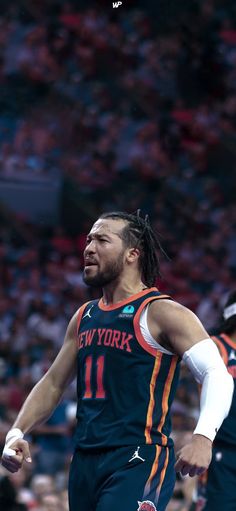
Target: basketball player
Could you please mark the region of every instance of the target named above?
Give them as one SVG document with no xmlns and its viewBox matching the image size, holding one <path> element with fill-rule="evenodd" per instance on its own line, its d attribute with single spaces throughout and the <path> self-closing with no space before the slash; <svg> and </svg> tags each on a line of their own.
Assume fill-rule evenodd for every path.
<svg viewBox="0 0 236 511">
<path fill-rule="evenodd" d="M 192 312 L 172 300 L 169 296 L 163 295 L 154 287 L 159 269 L 157 253 L 159 246 L 147 217 L 143 220 L 138 212 L 134 215 L 121 212 L 105 213 L 96 221 L 88 235 L 84 255 L 84 279 L 87 284 L 103 288 L 102 298 L 84 304 L 70 321 L 62 348 L 48 372 L 36 385 L 29 395 L 12 428 L 7 435 L 2 457 L 2 464 L 12 472 L 18 471 L 24 460 L 31 461 L 28 441 L 23 437 L 38 424 L 46 420 L 61 398 L 66 385 L 77 375 L 78 402 L 77 413 L 78 422 L 75 437 L 75 451 L 70 469 L 69 492 L 70 511 L 147 511 L 164 511 L 171 496 L 175 482 L 174 469 L 175 458 L 170 432 L 170 410 L 178 379 L 180 360 L 183 359 L 202 386 L 202 396 L 200 417 L 190 443 L 184 446 L 177 455 L 175 470 L 191 476 L 201 473 L 207 469 L 211 460 L 212 442 L 218 429 L 229 411 L 233 389 L 233 382 L 214 344 L 200 322 Z"/>
<path fill-rule="evenodd" d="M 199 478 L 197 489 L 197 503 L 191 508 L 197 511 L 223 511 L 236 511 L 236 392 L 234 389 L 233 400 L 228 417 L 225 419 L 214 440 L 212 460 L 209 467 L 208 471 L 203 474 Z M 233 377 L 235 384 L 236 376 L 236 290 L 229 297 L 223 311 L 223 315 L 222 334 L 212 337 L 218 347 L 225 364 L 229 372 Z"/>
</svg>

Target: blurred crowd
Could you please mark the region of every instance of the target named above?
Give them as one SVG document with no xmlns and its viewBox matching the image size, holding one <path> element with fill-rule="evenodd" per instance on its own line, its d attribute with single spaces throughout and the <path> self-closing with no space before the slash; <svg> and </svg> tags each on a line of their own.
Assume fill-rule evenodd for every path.
<svg viewBox="0 0 236 511">
<path fill-rule="evenodd" d="M 147 9 L 112 9 L 112 3 L 80 9 L 77 1 L 4 1 L 0 8 L 0 180 L 23 180 L 60 175 L 73 190 L 70 202 L 63 205 L 61 226 L 31 225 L 30 220 L 0 214 L 0 444 L 30 389 L 46 371 L 61 345 L 68 320 L 82 303 L 97 296 L 84 285 L 82 277 L 82 257 L 84 240 L 92 222 L 105 210 L 134 210 L 141 207 L 149 215 L 154 229 L 159 233 L 161 273 L 157 286 L 197 313 L 207 329 L 212 332 L 220 320 L 219 312 L 236 280 L 235 196 L 236 114 L 236 6 L 234 1 L 221 2 L 217 0 L 196 1 L 175 20 L 167 20 L 164 27 L 159 17 L 152 17 Z M 0 473 L 0 484 L 13 484 L 19 502 L 36 511 L 67 510 L 65 494 L 75 418 L 75 389 L 72 384 L 57 410 L 45 425 L 34 431 L 31 437 L 34 453 L 33 464 L 8 480 Z M 197 421 L 198 391 L 184 368 L 173 410 L 174 434 L 179 445 Z M 168 511 L 184 511 L 185 487 L 180 482 Z"/>
</svg>

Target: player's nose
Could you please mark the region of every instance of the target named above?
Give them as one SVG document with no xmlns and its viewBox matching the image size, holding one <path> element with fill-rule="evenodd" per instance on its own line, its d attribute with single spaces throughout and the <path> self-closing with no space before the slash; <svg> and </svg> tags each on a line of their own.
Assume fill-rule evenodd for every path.
<svg viewBox="0 0 236 511">
<path fill-rule="evenodd" d="M 96 245 L 95 240 L 91 240 L 86 246 L 84 252 L 84 257 L 88 256 L 88 255 L 96 252 Z"/>
</svg>

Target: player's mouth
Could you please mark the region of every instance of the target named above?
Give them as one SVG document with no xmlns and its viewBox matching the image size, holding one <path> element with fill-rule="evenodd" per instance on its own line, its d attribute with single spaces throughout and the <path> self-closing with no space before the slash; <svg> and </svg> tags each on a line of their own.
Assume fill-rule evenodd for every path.
<svg viewBox="0 0 236 511">
<path fill-rule="evenodd" d="M 97 264 L 95 261 L 91 260 L 85 260 L 84 266 L 84 270 L 85 269 L 89 267 L 93 267 L 98 265 Z"/>
</svg>

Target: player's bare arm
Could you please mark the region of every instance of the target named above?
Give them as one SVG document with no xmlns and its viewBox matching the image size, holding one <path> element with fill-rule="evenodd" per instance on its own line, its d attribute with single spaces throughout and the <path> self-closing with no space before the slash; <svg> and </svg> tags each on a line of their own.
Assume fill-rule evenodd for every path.
<svg viewBox="0 0 236 511">
<path fill-rule="evenodd" d="M 5 468 L 12 472 L 16 472 L 21 467 L 23 460 L 31 461 L 31 459 L 28 442 L 23 439 L 23 435 L 29 432 L 36 426 L 46 421 L 59 402 L 66 387 L 74 378 L 76 374 L 76 356 L 77 352 L 76 339 L 77 312 L 71 320 L 68 326 L 63 344 L 61 349 L 52 365 L 44 376 L 33 388 L 22 407 L 14 424 L 7 437 L 5 446 L 2 457 L 2 463 Z"/>
<path fill-rule="evenodd" d="M 183 306 L 172 301 L 163 299 L 155 302 L 149 308 L 148 323 L 151 335 L 167 349 L 182 357 L 198 383 L 202 384 L 200 411 L 199 419 L 190 443 L 184 446 L 177 454 L 176 470 L 181 471 L 183 475 L 188 474 L 192 476 L 200 474 L 206 470 L 210 464 L 212 453 L 212 442 L 221 424 L 229 411 L 233 393 L 233 380 L 228 373 L 216 347 L 196 315 Z"/>
<path fill-rule="evenodd" d="M 182 357 L 185 352 L 198 342 L 209 337 L 207 332 L 200 321 L 194 313 L 187 308 L 180 304 L 168 299 L 163 299 L 152 302 L 149 308 L 148 321 L 150 332 L 155 339 L 165 348 Z"/>
</svg>

